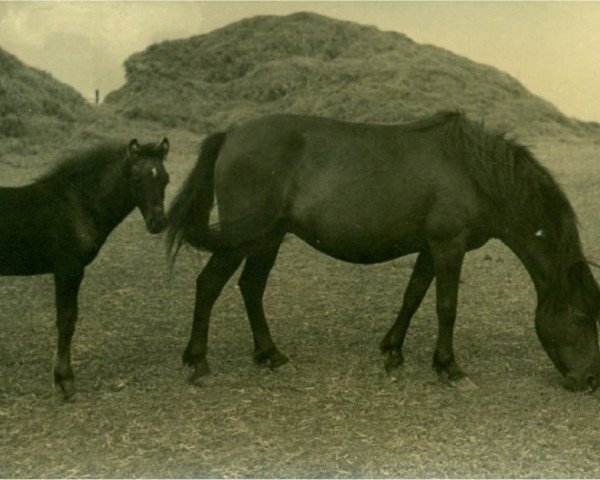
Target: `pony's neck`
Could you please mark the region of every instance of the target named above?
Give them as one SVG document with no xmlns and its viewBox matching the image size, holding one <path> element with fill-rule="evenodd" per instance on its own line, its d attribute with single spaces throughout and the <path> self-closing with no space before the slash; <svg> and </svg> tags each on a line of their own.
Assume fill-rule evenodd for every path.
<svg viewBox="0 0 600 480">
<path fill-rule="evenodd" d="M 129 171 L 125 162 L 117 162 L 107 166 L 106 170 L 99 176 L 97 185 L 90 189 L 80 193 L 83 199 L 87 209 L 98 229 L 99 235 L 104 239 L 108 236 L 115 227 L 132 211 L 135 206 L 129 183 Z"/>
<path fill-rule="evenodd" d="M 536 234 L 526 233 L 520 233 L 519 229 L 512 229 L 510 227 L 505 229 L 500 238 L 518 257 L 528 272 L 534 284 L 539 300 L 543 299 L 553 295 L 559 295 L 564 292 L 570 266 L 584 258 L 576 229 L 572 240 L 566 243 L 560 242 L 558 247 L 550 247 L 543 244 L 544 238 L 536 238 Z M 544 235 L 541 230 L 538 235 Z"/>
<path fill-rule="evenodd" d="M 532 280 L 539 298 L 545 297 L 552 288 L 555 281 L 555 277 L 552 273 L 549 261 L 533 249 L 530 248 L 528 243 L 515 238 L 509 237 L 501 240 L 512 250 L 522 263 L 529 274 Z"/>
</svg>

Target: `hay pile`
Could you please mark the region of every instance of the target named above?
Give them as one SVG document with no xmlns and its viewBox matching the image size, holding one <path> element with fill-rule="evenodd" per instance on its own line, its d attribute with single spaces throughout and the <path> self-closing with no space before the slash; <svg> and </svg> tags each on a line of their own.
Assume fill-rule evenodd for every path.
<svg viewBox="0 0 600 480">
<path fill-rule="evenodd" d="M 72 88 L 59 82 L 46 72 L 27 66 L 10 53 L 0 49 L 0 95 L 2 99 L 0 103 L 0 137 L 15 139 L 40 135 L 48 135 L 48 129 L 55 130 L 88 118 L 93 114 L 93 108 Z"/>
<path fill-rule="evenodd" d="M 418 44 L 402 34 L 332 19 L 311 13 L 297 13 L 287 16 L 261 16 L 243 20 L 205 35 L 156 44 L 130 57 L 125 63 L 127 81 L 125 86 L 107 96 L 106 101 L 127 117 L 156 120 L 166 125 L 183 127 L 200 132 L 226 126 L 264 113 L 279 112 L 307 113 L 357 121 L 400 122 L 431 113 L 440 109 L 461 109 L 493 126 L 527 136 L 598 136 L 599 126 L 568 118 L 550 103 L 528 92 L 517 80 L 493 68 L 473 62 L 437 47 Z"/>
<path fill-rule="evenodd" d="M 146 132 L 151 132 L 154 138 L 164 135 L 164 126 L 156 132 L 158 125 L 145 125 L 149 122 L 132 122 L 114 114 L 111 107 L 100 105 L 91 105 L 73 88 L 56 80 L 48 73 L 26 65 L 16 57 L 0 48 L 0 166 L 25 168 L 44 167 L 51 155 L 63 155 L 67 151 L 80 149 L 113 138 L 136 136 L 142 138 Z"/>
</svg>

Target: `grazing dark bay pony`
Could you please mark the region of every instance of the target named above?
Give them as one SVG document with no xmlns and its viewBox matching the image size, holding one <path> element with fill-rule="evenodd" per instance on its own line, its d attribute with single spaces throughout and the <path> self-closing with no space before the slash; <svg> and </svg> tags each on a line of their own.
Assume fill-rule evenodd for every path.
<svg viewBox="0 0 600 480">
<path fill-rule="evenodd" d="M 264 117 L 206 138 L 197 163 L 170 208 L 168 239 L 173 258 L 182 243 L 214 252 L 196 282 L 196 300 L 191 337 L 182 359 L 195 368 L 191 380 L 198 383 L 209 371 L 206 355 L 210 311 L 223 286 L 245 259 L 239 283 L 254 336 L 255 361 L 277 367 L 288 360 L 273 344 L 261 301 L 268 276 L 285 233 L 292 232 L 323 253 L 348 262 L 371 264 L 418 252 L 416 264 L 406 290 L 401 311 L 381 344 L 388 372 L 402 364 L 402 345 L 412 317 L 435 277 L 438 329 L 433 365 L 444 380 L 460 385 L 470 382 L 454 359 L 453 333 L 461 268 L 465 252 L 481 247 L 490 237 L 502 240 L 524 264 L 532 279 L 539 298 L 534 321 L 539 339 L 569 389 L 596 388 L 600 379 L 600 361 L 596 323 L 600 309 L 600 292 L 582 252 L 574 211 L 559 186 L 525 147 L 489 131 L 457 112 L 446 112 L 406 125 L 356 124 L 306 116 L 282 115 Z M 209 217 L 215 193 L 220 225 L 209 227 Z"/>
<path fill-rule="evenodd" d="M 74 332 L 78 309 L 77 297 L 85 266 L 92 262 L 110 233 L 137 206 L 141 211 L 149 233 L 160 233 L 166 226 L 166 217 L 163 205 L 165 188 L 169 180 L 163 164 L 169 149 L 169 141 L 165 138 L 158 144 L 140 144 L 134 139 L 129 144 L 104 146 L 74 155 L 32 184 L 15 188 L 0 188 L 0 275 L 23 275 L 54 274 L 58 335 L 58 354 L 54 372 L 55 380 L 68 400 L 76 393 L 70 359 L 71 342 Z"/>
</svg>

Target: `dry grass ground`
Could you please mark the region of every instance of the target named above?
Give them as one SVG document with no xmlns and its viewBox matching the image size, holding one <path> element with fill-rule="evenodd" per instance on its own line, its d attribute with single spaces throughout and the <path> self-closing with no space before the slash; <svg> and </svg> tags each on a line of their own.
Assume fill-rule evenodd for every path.
<svg viewBox="0 0 600 480">
<path fill-rule="evenodd" d="M 292 237 L 284 244 L 264 300 L 276 343 L 292 358 L 291 366 L 275 373 L 252 365 L 252 340 L 239 293 L 232 280 L 215 307 L 210 336 L 210 360 L 214 373 L 212 385 L 198 389 L 184 383 L 189 371 L 181 367 L 180 356 L 189 335 L 195 276 L 207 258 L 190 251 L 182 251 L 173 274 L 167 270 L 162 239 L 147 234 L 137 211 L 118 228 L 87 272 L 80 297 L 80 319 L 74 343 L 75 365 L 83 399 L 74 404 L 63 404 L 53 387 L 51 377 L 55 338 L 52 282 L 50 277 L 14 278 L 0 277 L 0 458 L 0 477 L 567 477 L 600 477 L 600 396 L 568 393 L 559 386 L 559 376 L 539 345 L 533 326 L 534 291 L 526 272 L 511 252 L 495 241 L 466 258 L 455 342 L 459 360 L 480 388 L 467 394 L 442 386 L 434 379 L 430 364 L 436 328 L 431 292 L 414 320 L 405 346 L 406 365 L 395 382 L 384 375 L 378 344 L 394 318 L 415 257 L 409 257 L 378 266 L 348 265 L 321 255 Z M 600 261 L 600 214 L 598 146 L 547 144 L 535 150 L 565 187 L 580 217 L 586 252 Z M 168 192 L 172 195 L 195 160 L 195 140 L 191 135 L 171 133 L 173 147 L 168 166 L 173 180 Z M 31 176 L 31 169 L 2 165 L 2 183 L 18 183 Z"/>
</svg>

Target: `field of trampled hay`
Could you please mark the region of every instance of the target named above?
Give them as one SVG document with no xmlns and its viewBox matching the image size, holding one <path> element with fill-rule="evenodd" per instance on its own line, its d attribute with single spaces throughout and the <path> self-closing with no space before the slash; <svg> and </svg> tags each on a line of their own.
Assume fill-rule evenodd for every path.
<svg viewBox="0 0 600 480">
<path fill-rule="evenodd" d="M 468 256 L 464 268 L 455 341 L 458 360 L 479 388 L 465 393 L 438 384 L 430 365 L 437 325 L 433 306 L 434 292 L 430 292 L 413 322 L 404 348 L 406 363 L 397 380 L 386 378 L 377 344 L 393 321 L 415 257 L 411 256 L 378 266 L 348 265 L 319 254 L 293 237 L 284 243 L 266 293 L 265 304 L 275 342 L 292 360 L 283 370 L 273 372 L 253 366 L 251 334 L 235 281 L 230 282 L 214 309 L 209 342 L 212 384 L 198 389 L 185 383 L 189 372 L 181 366 L 181 355 L 190 330 L 195 276 L 208 257 L 185 250 L 171 273 L 166 264 L 163 238 L 147 235 L 139 212 L 134 212 L 113 234 L 94 263 L 87 270 L 80 296 L 80 319 L 74 341 L 74 364 L 81 396 L 78 402 L 65 405 L 51 383 L 55 337 L 52 277 L 0 278 L 0 477 L 564 477 L 600 477 L 600 395 L 573 394 L 561 389 L 559 375 L 541 349 L 533 328 L 534 289 L 523 267 L 505 247 L 494 241 Z M 600 166 L 597 145 L 545 144 L 533 148 L 541 160 L 558 176 L 579 215 L 585 249 L 591 259 L 600 260 Z M 173 134 L 168 169 L 173 180 L 167 191 L 170 199 L 195 160 L 196 140 L 189 134 Z M 2 183 L 20 184 L 38 172 L 14 162 L 1 168 Z"/>
</svg>

